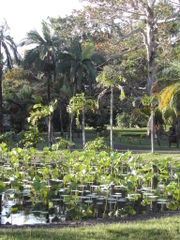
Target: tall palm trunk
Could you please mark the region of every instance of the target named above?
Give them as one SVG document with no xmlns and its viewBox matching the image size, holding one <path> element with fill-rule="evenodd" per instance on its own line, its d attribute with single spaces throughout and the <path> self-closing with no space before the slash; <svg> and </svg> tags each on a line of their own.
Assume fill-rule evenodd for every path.
<svg viewBox="0 0 180 240">
<path fill-rule="evenodd" d="M 3 131 L 3 118 L 2 103 L 2 69 L 0 65 L 0 133 L 4 132 Z"/>
<path fill-rule="evenodd" d="M 155 63 L 156 47 L 155 36 L 156 30 L 156 26 L 154 16 L 154 7 L 153 3 L 149 3 L 146 9 L 146 19 L 147 17 L 146 26 L 146 34 L 145 43 L 147 52 L 148 76 L 148 88 L 149 94 L 151 98 L 151 150 L 153 154 L 154 152 L 154 108 L 152 100 L 153 96 L 153 85 L 155 82 Z"/>
<path fill-rule="evenodd" d="M 72 145 L 72 129 L 73 121 L 73 117 L 71 113 L 70 118 L 70 123 L 69 130 L 69 134 L 70 148 Z"/>
<path fill-rule="evenodd" d="M 63 137 L 64 133 L 63 124 L 62 112 L 61 101 L 59 97 L 59 113 L 60 127 L 61 134 Z"/>
<path fill-rule="evenodd" d="M 85 111 L 83 108 L 82 113 L 82 136 L 83 150 L 85 146 Z"/>
<path fill-rule="evenodd" d="M 1 45 L 1 40 L 0 43 L 0 133 L 2 133 L 3 129 L 3 118 L 2 103 L 2 82 L 3 68 L 2 60 Z"/>
<path fill-rule="evenodd" d="M 111 87 L 110 102 L 110 147 L 112 151 L 113 148 L 113 87 Z"/>
<path fill-rule="evenodd" d="M 51 147 L 53 143 L 53 136 L 52 121 L 52 115 L 48 116 L 48 146 Z"/>
<path fill-rule="evenodd" d="M 154 107 L 152 103 L 151 105 L 151 126 L 150 124 L 151 128 L 150 126 L 151 130 L 151 151 L 153 154 L 155 149 L 154 144 L 155 144 L 154 137 L 155 133 L 154 132 Z"/>
<path fill-rule="evenodd" d="M 51 147 L 53 143 L 53 138 L 52 123 L 52 115 L 48 116 L 48 146 Z M 51 75 L 52 74 L 48 73 L 48 77 L 47 82 L 48 80 L 47 87 L 47 91 L 48 105 L 50 104 L 51 98 L 51 91 L 50 87 L 51 83 Z"/>
<path fill-rule="evenodd" d="M 70 118 L 69 132 L 69 136 L 70 146 L 72 146 L 73 132 L 73 118 L 74 118 L 72 114 L 71 113 Z M 73 81 L 73 96 L 75 96 L 77 92 L 77 87 L 76 76 L 74 76 L 73 79 L 72 83 Z"/>
</svg>

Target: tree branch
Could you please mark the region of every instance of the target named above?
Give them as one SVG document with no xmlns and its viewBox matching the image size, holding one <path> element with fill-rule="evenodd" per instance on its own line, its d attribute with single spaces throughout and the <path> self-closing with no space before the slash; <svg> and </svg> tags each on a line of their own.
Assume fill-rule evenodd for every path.
<svg viewBox="0 0 180 240">
<path fill-rule="evenodd" d="M 174 14 L 165 19 L 159 20 L 158 19 L 157 24 L 160 24 L 172 22 L 178 20 L 180 20 L 180 10 L 179 10 Z"/>
<path fill-rule="evenodd" d="M 97 109 L 99 109 L 99 103 L 100 99 L 104 96 L 108 89 L 107 88 L 105 89 L 98 95 L 97 102 Z"/>
</svg>

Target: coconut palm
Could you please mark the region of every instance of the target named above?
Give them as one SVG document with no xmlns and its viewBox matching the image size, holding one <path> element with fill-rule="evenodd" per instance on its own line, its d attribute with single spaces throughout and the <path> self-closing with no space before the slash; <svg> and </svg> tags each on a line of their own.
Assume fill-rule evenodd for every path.
<svg viewBox="0 0 180 240">
<path fill-rule="evenodd" d="M 29 45 L 33 47 L 25 53 L 25 58 L 24 63 L 25 67 L 27 66 L 31 66 L 32 68 L 38 72 L 42 73 L 46 76 L 47 80 L 47 100 L 48 104 L 50 104 L 51 98 L 51 83 L 53 78 L 55 78 L 56 74 L 56 55 L 58 50 L 60 50 L 62 41 L 60 41 L 59 37 L 53 32 L 47 22 L 43 21 L 42 24 L 42 34 L 39 33 L 35 30 L 28 32 L 26 38 L 22 41 L 21 45 Z M 52 134 L 52 128 L 51 124 L 52 116 L 48 116 L 48 145 L 51 146 L 52 144 L 53 139 Z"/>
<path fill-rule="evenodd" d="M 7 23 L 6 23 L 0 26 L 0 133 L 2 133 L 3 129 L 3 120 L 2 101 L 2 83 L 3 71 L 5 66 L 10 69 L 12 68 L 14 61 L 19 62 L 19 56 L 17 50 L 16 44 L 14 43 L 13 39 L 10 35 L 9 36 Z M 14 58 L 14 59 L 12 58 L 13 56 Z"/>
</svg>

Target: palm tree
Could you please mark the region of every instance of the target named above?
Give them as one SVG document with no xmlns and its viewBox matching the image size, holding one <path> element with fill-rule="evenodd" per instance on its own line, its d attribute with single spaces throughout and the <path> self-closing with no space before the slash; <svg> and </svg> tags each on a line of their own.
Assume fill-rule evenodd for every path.
<svg viewBox="0 0 180 240">
<path fill-rule="evenodd" d="M 48 84 L 47 85 L 47 97 L 48 103 L 50 102 L 51 98 L 51 81 L 54 76 L 55 79 L 56 73 L 56 63 L 57 51 L 60 50 L 62 42 L 58 36 L 53 32 L 47 22 L 43 21 L 42 24 L 42 35 L 35 30 L 28 32 L 26 38 L 22 41 L 21 45 L 23 46 L 25 45 L 29 45 L 33 47 L 31 49 L 26 51 L 25 55 L 24 64 L 26 66 L 31 66 L 35 71 L 43 73 L 46 75 Z"/>
<path fill-rule="evenodd" d="M 69 104 L 67 108 L 68 111 L 70 115 L 75 116 L 76 114 L 76 124 L 79 125 L 79 120 L 80 112 L 82 115 L 82 137 L 83 149 L 84 149 L 86 141 L 85 132 L 85 112 L 89 110 L 93 111 L 97 108 L 97 104 L 95 100 L 93 99 L 86 99 L 84 93 L 80 93 L 82 94 L 77 94 L 70 99 Z M 69 140 L 71 141 L 70 143 L 72 144 L 72 139 Z"/>
<path fill-rule="evenodd" d="M 77 36 L 71 41 L 71 42 L 70 46 L 62 53 L 60 53 L 58 65 L 58 69 L 60 73 L 66 74 L 68 80 L 69 78 L 69 83 L 71 86 L 72 91 L 71 96 L 75 96 L 77 93 L 86 92 L 88 91 L 89 95 L 91 95 L 92 87 L 95 82 L 96 76 L 97 75 L 96 68 L 92 59 L 94 51 L 94 46 L 92 43 L 88 42 L 81 43 Z M 74 115 L 70 114 L 70 142 L 72 142 L 72 134 L 73 116 Z"/>
<path fill-rule="evenodd" d="M 180 139 L 180 102 L 180 83 L 178 82 L 175 83 L 170 85 L 166 87 L 160 92 L 159 97 L 159 107 L 162 112 L 164 116 L 168 114 L 168 112 L 174 113 L 174 114 L 176 118 L 176 132 L 179 139 Z"/>
<path fill-rule="evenodd" d="M 12 53 L 16 62 L 19 62 L 19 58 L 16 45 L 15 44 L 12 37 L 8 34 L 8 27 L 6 22 L 5 24 L 1 25 L 0 28 L 0 133 L 2 133 L 3 129 L 3 120 L 2 101 L 2 81 L 4 66 L 7 66 L 7 68 L 11 69 L 13 65 Z"/>
<path fill-rule="evenodd" d="M 69 47 L 62 53 L 60 53 L 58 65 L 59 72 L 62 73 L 66 74 L 69 78 L 73 90 L 72 94 L 74 97 L 77 93 L 84 92 L 87 88 L 91 90 L 93 83 L 95 83 L 96 75 L 97 75 L 95 67 L 91 57 L 93 56 L 94 50 L 94 46 L 93 44 L 88 42 L 82 43 L 81 43 L 77 37 L 72 40 L 70 47 Z"/>
<path fill-rule="evenodd" d="M 26 51 L 24 65 L 26 66 L 30 66 L 38 72 L 44 73 L 44 74 L 47 78 L 47 101 L 49 106 L 51 99 L 51 85 L 52 79 L 56 77 L 56 55 L 58 50 L 60 50 L 61 44 L 62 42 L 57 35 L 52 32 L 48 24 L 44 20 L 42 23 L 42 35 L 35 30 L 33 30 L 27 33 L 27 37 L 22 41 L 21 45 L 28 45 L 33 46 L 31 50 Z M 53 141 L 52 132 L 52 126 L 51 124 L 52 120 L 52 116 L 48 116 L 48 145 L 51 146 Z"/>
<path fill-rule="evenodd" d="M 102 72 L 98 75 L 97 80 L 104 89 L 103 90 L 99 95 L 98 98 L 98 102 L 103 97 L 106 92 L 110 90 L 110 145 L 111 151 L 113 148 L 113 109 L 114 89 L 117 88 L 120 90 L 120 100 L 123 100 L 125 96 L 125 95 L 122 85 L 121 87 L 121 83 L 125 81 L 122 77 L 119 72 L 119 69 L 117 69 L 111 65 L 107 66 L 105 66 Z"/>
</svg>

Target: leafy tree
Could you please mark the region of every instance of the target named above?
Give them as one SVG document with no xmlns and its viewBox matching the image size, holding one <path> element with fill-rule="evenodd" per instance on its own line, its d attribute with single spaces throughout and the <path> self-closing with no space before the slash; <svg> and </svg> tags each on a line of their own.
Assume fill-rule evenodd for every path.
<svg viewBox="0 0 180 240">
<path fill-rule="evenodd" d="M 25 122 L 30 110 L 31 106 L 36 102 L 35 97 L 36 99 L 37 94 L 39 94 L 39 89 L 37 84 L 39 81 L 39 79 L 36 79 L 32 72 L 24 69 L 20 67 L 17 67 L 10 70 L 8 70 L 4 76 L 3 81 L 3 88 L 4 110 L 4 116 L 8 118 L 9 120 L 10 125 L 9 127 L 14 129 L 14 130 L 20 132 L 18 131 L 24 130 L 26 126 Z"/>
<path fill-rule="evenodd" d="M 14 61 L 13 63 L 12 55 L 13 53 L 14 59 L 15 61 L 19 63 L 19 56 L 17 50 L 17 48 L 14 42 L 12 37 L 9 35 L 8 31 L 8 27 L 6 23 L 0 26 L 0 133 L 2 133 L 3 129 L 3 120 L 2 101 L 2 80 L 4 67 L 6 66 L 11 69 L 13 66 Z"/>
<path fill-rule="evenodd" d="M 156 81 L 156 65 L 155 61 L 157 53 L 158 41 L 157 32 L 162 29 L 165 24 L 173 23 L 179 15 L 179 8 L 173 6 L 173 2 L 169 1 L 160 2 L 155 0 L 126 0 L 128 1 L 120 0 L 116 1 L 112 0 L 104 0 L 102 5 L 102 0 L 90 0 L 87 2 L 91 3 L 86 7 L 86 15 L 89 21 L 96 24 L 96 28 L 103 29 L 107 36 L 107 41 L 104 43 L 111 41 L 112 46 L 118 46 L 119 50 L 119 55 L 121 55 L 124 48 L 124 44 L 120 44 L 126 39 L 133 35 L 137 35 L 138 34 L 142 36 L 143 43 L 146 48 L 147 60 L 147 91 L 152 98 L 153 92 L 152 86 Z M 151 134 L 152 152 L 154 152 L 154 142 L 153 121 L 154 117 L 152 117 L 151 129 Z M 154 106 L 152 106 L 152 116 L 154 115 Z M 169 37 L 173 34 L 169 31 Z M 137 42 L 141 48 L 143 46 Z M 114 56 L 117 56 L 117 52 Z M 117 50 L 116 47 L 113 48 Z"/>
</svg>

